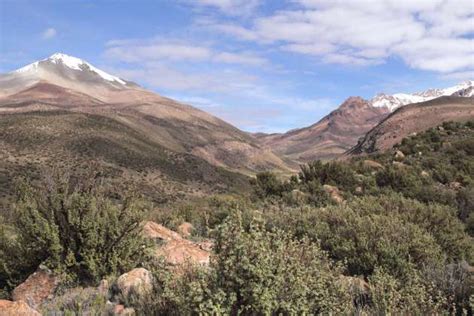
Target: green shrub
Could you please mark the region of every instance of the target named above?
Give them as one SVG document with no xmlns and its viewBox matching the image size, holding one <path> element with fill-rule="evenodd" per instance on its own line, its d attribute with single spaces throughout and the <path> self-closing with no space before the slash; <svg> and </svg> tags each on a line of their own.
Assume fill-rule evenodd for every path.
<svg viewBox="0 0 474 316">
<path fill-rule="evenodd" d="M 343 162 L 333 161 L 325 163 L 318 160 L 301 166 L 301 170 L 299 174 L 299 180 L 304 184 L 316 181 L 323 185 L 325 184 L 334 185 L 341 189 L 349 191 L 353 191 L 357 183 L 355 175 L 349 164 Z"/>
<path fill-rule="evenodd" d="M 251 314 L 288 314 L 341 313 L 348 307 L 349 299 L 339 287 L 337 281 L 340 274 L 340 269 L 332 265 L 326 254 L 315 244 L 306 239 L 299 241 L 294 240 L 290 234 L 279 230 L 275 231 L 266 231 L 260 223 L 252 223 L 249 230 L 245 230 L 239 215 L 230 218 L 218 230 L 215 241 L 215 254 L 211 266 L 214 270 L 214 285 L 223 295 L 224 301 L 219 303 L 229 308 L 228 312 Z"/>
<path fill-rule="evenodd" d="M 17 217 L 8 238 L 4 233 L 0 248 L 0 253 L 7 253 L 13 244 L 17 258 L 9 256 L 1 258 L 0 274 L 10 276 L 6 279 L 16 281 L 25 277 L 41 263 L 67 276 L 67 280 L 84 283 L 95 282 L 108 275 L 123 272 L 141 263 L 147 255 L 148 243 L 141 235 L 141 224 L 148 207 L 135 195 L 131 194 L 124 197 L 118 194 L 114 194 L 114 200 L 109 198 L 104 187 L 99 184 L 95 174 L 80 181 L 58 174 L 44 179 L 41 184 L 34 186 L 24 180 L 18 184 L 18 197 L 14 207 Z M 12 243 L 5 242 L 5 238 L 10 239 Z"/>
</svg>

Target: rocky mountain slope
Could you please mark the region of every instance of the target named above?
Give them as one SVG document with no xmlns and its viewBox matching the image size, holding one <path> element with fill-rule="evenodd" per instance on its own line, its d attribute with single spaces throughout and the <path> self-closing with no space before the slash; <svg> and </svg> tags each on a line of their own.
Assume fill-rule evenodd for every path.
<svg viewBox="0 0 474 316">
<path fill-rule="evenodd" d="M 443 96 L 474 97 L 474 81 L 467 81 L 455 86 L 443 89 L 430 89 L 422 92 L 411 94 L 400 93 L 392 95 L 380 94 L 369 100 L 365 100 L 359 97 L 350 97 L 338 108 L 313 125 L 304 128 L 293 130 L 283 134 L 255 134 L 265 145 L 269 146 L 280 155 L 301 163 L 308 162 L 317 159 L 327 160 L 335 158 L 356 145 L 358 140 L 393 111 L 408 104 L 432 100 Z"/>
<path fill-rule="evenodd" d="M 382 93 L 376 96 L 369 101 L 370 104 L 375 107 L 387 107 L 391 112 L 400 107 L 409 104 L 423 102 L 444 96 L 451 96 L 470 97 L 474 96 L 474 81 L 469 80 L 451 87 L 442 89 L 429 89 L 425 91 L 410 94 L 400 93 L 389 95 Z"/>
<path fill-rule="evenodd" d="M 463 122 L 474 119 L 474 99 L 455 96 L 445 96 L 425 102 L 407 105 L 400 108 L 395 111 L 367 133 L 365 137 L 353 148 L 347 154 L 374 153 L 372 152 L 383 151 L 391 148 L 398 143 L 404 138 L 439 125 L 444 122 L 448 121 Z"/>
<path fill-rule="evenodd" d="M 284 134 L 257 135 L 262 142 L 284 157 L 303 163 L 317 159 L 321 159 L 325 160 L 332 159 L 343 153 L 356 144 L 358 139 L 379 122 L 390 112 L 387 108 L 371 106 L 369 102 L 359 97 L 350 97 L 339 108 L 333 111 L 318 122 L 308 127 L 290 131 Z"/>
<path fill-rule="evenodd" d="M 146 136 L 150 140 L 171 151 L 183 154 L 191 154 L 204 160 L 213 165 L 235 171 L 246 173 L 267 169 L 286 169 L 285 163 L 268 149 L 261 146 L 257 140 L 250 135 L 207 113 L 190 106 L 161 96 L 140 87 L 133 83 L 107 73 L 80 59 L 63 54 L 57 53 L 44 60 L 38 61 L 12 72 L 0 76 L 0 115 L 14 113 L 43 110 L 64 110 L 106 116 Z"/>
</svg>

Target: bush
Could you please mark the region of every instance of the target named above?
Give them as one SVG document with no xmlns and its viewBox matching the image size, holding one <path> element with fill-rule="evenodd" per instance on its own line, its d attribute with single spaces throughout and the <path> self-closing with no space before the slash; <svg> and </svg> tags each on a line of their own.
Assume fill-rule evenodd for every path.
<svg viewBox="0 0 474 316">
<path fill-rule="evenodd" d="M 211 265 L 215 273 L 213 277 L 214 286 L 223 296 L 223 302 L 216 302 L 229 308 L 228 312 L 234 313 L 257 314 L 314 314 L 341 313 L 349 306 L 349 299 L 339 287 L 337 281 L 341 273 L 340 269 L 332 265 L 326 254 L 315 243 L 311 243 L 308 239 L 297 241 L 292 238 L 290 234 L 279 230 L 273 231 L 266 231 L 261 224 L 255 222 L 251 224 L 250 229 L 246 231 L 239 216 L 232 217 L 221 226 L 216 236 L 215 250 L 216 255 Z"/>
<path fill-rule="evenodd" d="M 292 238 L 290 234 L 280 231 L 267 231 L 262 224 L 254 221 L 248 226 L 244 224 L 240 213 L 232 214 L 218 229 L 215 238 L 215 251 L 208 269 L 189 267 L 173 277 L 163 268 L 155 269 L 155 290 L 152 296 L 136 302 L 134 306 L 140 314 L 148 315 L 159 314 L 184 315 L 200 314 L 221 315 L 261 315 L 280 314 L 284 315 L 345 313 L 351 309 L 351 298 L 340 281 L 342 270 L 330 261 L 325 253 L 317 245 L 306 239 L 299 241 Z"/>
<path fill-rule="evenodd" d="M 325 184 L 334 185 L 341 189 L 349 191 L 354 191 L 357 181 L 354 173 L 349 164 L 343 162 L 333 161 L 325 163 L 325 164 L 318 160 L 301 166 L 301 170 L 299 174 L 299 178 L 302 183 L 309 183 L 316 180 L 323 185 Z"/>
<path fill-rule="evenodd" d="M 104 186 L 99 185 L 96 173 L 79 181 L 57 173 L 55 175 L 46 177 L 40 185 L 34 186 L 25 181 L 20 181 L 18 188 L 18 198 L 14 207 L 17 217 L 11 228 L 9 236 L 4 233 L 0 248 L 0 253 L 5 254 L 13 247 L 17 258 L 10 256 L 1 256 L 0 275 L 7 275 L 7 280 L 16 282 L 25 277 L 43 263 L 57 272 L 65 274 L 67 281 L 79 281 L 83 283 L 96 282 L 105 276 L 126 271 L 141 263 L 147 254 L 148 244 L 141 235 L 141 223 L 147 210 L 146 204 L 135 195 L 131 194 L 124 197 L 115 193 L 113 201 L 107 194 Z M 5 242 L 7 238 L 11 243 Z"/>
</svg>

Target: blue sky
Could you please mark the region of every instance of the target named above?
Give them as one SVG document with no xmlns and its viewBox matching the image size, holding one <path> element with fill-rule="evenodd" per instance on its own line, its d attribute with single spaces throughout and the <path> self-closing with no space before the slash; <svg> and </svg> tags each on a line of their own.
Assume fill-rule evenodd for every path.
<svg viewBox="0 0 474 316">
<path fill-rule="evenodd" d="M 445 87 L 474 77 L 474 3 L 470 0 L 309 0 L 268 1 L 258 0 L 153 0 L 81 1 L 77 0 L 47 1 L 0 0 L 0 72 L 7 72 L 59 51 L 84 59 L 98 67 L 162 94 L 194 105 L 218 116 L 247 131 L 280 132 L 309 125 L 317 121 L 349 96 L 356 95 L 369 98 L 378 93 L 413 92 L 433 87 Z"/>
</svg>

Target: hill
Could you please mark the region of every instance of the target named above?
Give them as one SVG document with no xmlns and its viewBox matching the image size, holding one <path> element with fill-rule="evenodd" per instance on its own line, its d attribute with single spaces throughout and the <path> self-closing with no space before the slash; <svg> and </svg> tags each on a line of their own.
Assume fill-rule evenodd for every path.
<svg viewBox="0 0 474 316">
<path fill-rule="evenodd" d="M 371 106 L 369 102 L 359 97 L 350 97 L 339 108 L 333 111 L 318 122 L 308 127 L 294 130 L 281 134 L 261 135 L 257 137 L 266 145 L 270 147 L 277 153 L 282 156 L 302 163 L 311 161 L 317 159 L 330 160 L 340 155 L 356 144 L 358 139 L 384 118 L 389 112 L 388 108 Z"/>
<path fill-rule="evenodd" d="M 474 119 L 474 99 L 462 97 L 445 96 L 425 102 L 407 105 L 396 110 L 368 132 L 360 142 L 347 153 L 351 154 L 370 153 L 390 149 L 404 138 L 436 126 L 446 121 L 464 122 Z"/>
<path fill-rule="evenodd" d="M 0 115 L 0 197 L 5 198 L 12 195 L 14 188 L 13 183 L 16 176 L 24 175 L 30 178 L 38 178 L 43 169 L 63 167 L 73 174 L 79 172 L 92 164 L 105 171 L 110 178 L 118 185 L 132 183 L 138 186 L 139 191 L 155 202 L 163 203 L 183 196 L 245 190 L 248 184 L 246 176 L 228 171 L 223 168 L 212 165 L 200 158 L 190 154 L 174 152 L 164 147 L 145 135 L 118 121 L 104 116 L 86 113 L 80 113 L 61 110 L 6 114 Z"/>
<path fill-rule="evenodd" d="M 211 115 L 188 105 L 177 102 L 146 90 L 133 83 L 106 73 L 83 60 L 63 54 L 55 54 L 44 60 L 38 61 L 12 72 L 0 76 L 0 113 L 16 113 L 20 112 L 57 109 L 100 115 L 114 119 L 134 130 L 145 134 L 153 141 L 168 149 L 178 153 L 190 153 L 205 160 L 211 164 L 231 170 L 249 174 L 266 169 L 287 170 L 285 163 L 268 149 L 260 145 L 254 137 Z"/>
</svg>

